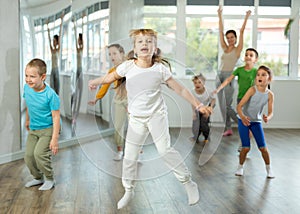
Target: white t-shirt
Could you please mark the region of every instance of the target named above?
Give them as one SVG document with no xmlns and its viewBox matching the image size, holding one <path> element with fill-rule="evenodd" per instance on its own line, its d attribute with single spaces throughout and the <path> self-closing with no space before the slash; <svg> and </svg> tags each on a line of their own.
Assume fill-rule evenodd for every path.
<svg viewBox="0 0 300 214">
<path fill-rule="evenodd" d="M 161 93 L 161 89 L 162 83 L 166 82 L 172 75 L 170 71 L 166 66 L 161 63 L 155 63 L 152 67 L 146 68 L 141 68 L 136 65 L 133 60 L 128 60 L 119 65 L 116 70 L 117 74 L 123 77 L 126 76 L 126 87 L 128 99 L 128 112 L 135 116 L 149 116 L 158 110 L 162 110 L 167 109 Z"/>
<path fill-rule="evenodd" d="M 202 103 L 204 104 L 202 105 L 208 106 L 212 100 L 213 98 L 214 100 L 215 96 L 213 92 L 210 88 L 205 87 L 205 92 L 202 94 L 197 94 L 194 88 L 192 92 L 195 97 Z"/>
</svg>

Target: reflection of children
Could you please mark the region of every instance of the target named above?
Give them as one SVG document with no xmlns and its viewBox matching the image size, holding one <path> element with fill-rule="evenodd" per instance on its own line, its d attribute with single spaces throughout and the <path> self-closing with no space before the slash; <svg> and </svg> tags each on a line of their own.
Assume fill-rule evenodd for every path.
<svg viewBox="0 0 300 214">
<path fill-rule="evenodd" d="M 50 84 L 51 88 L 53 88 L 58 95 L 59 93 L 60 88 L 59 71 L 58 62 L 59 58 L 60 48 L 60 38 L 62 30 L 62 28 L 64 13 L 62 13 L 61 18 L 61 22 L 60 26 L 59 35 L 54 35 L 53 38 L 53 44 L 51 44 L 50 30 L 48 26 L 49 20 L 47 20 L 47 24 L 48 34 L 49 44 L 51 52 L 51 57 L 52 63 L 50 79 Z"/>
<path fill-rule="evenodd" d="M 224 37 L 224 30 L 222 14 L 222 7 L 220 6 L 218 10 L 219 24 L 220 44 L 224 52 L 222 54 L 220 66 L 217 78 L 217 87 L 227 78 L 230 76 L 234 68 L 243 48 L 243 37 L 246 24 L 248 19 L 251 14 L 250 10 L 246 12 L 246 16 L 245 16 L 243 24 L 240 30 L 239 40 L 236 46 L 237 38 L 236 31 L 232 30 L 227 30 Z M 226 101 L 226 110 L 227 111 L 223 110 L 223 116 L 226 124 L 225 131 L 222 136 L 229 136 L 233 134 L 231 127 L 231 118 L 237 122 L 237 118 L 236 113 L 231 106 L 233 101 L 234 86 L 233 82 L 224 88 L 224 96 L 222 92 L 218 94 L 218 98 L 220 103 L 224 100 Z M 224 38 L 226 35 L 226 43 Z"/>
<path fill-rule="evenodd" d="M 82 59 L 83 49 L 84 48 L 83 43 L 83 34 L 81 33 L 78 34 L 78 39 L 77 36 L 77 29 L 76 25 L 75 20 L 72 20 L 74 24 L 74 34 L 75 38 L 77 62 L 76 79 L 75 83 L 74 94 L 72 94 L 72 124 L 76 124 L 76 120 L 79 114 L 80 105 L 81 101 L 83 85 L 82 63 Z M 82 32 L 83 30 L 83 19 L 82 21 Z"/>
<path fill-rule="evenodd" d="M 137 160 L 141 148 L 150 132 L 158 152 L 168 167 L 172 169 L 178 180 L 184 184 L 190 205 L 197 203 L 199 199 L 199 196 L 197 184 L 191 180 L 191 175 L 178 151 L 171 147 L 167 113 L 167 109 L 162 96 L 161 88 L 161 84 L 165 83 L 178 94 L 183 97 L 196 107 L 200 112 L 210 114 L 209 109 L 202 104 L 185 88 L 181 85 L 173 78 L 169 69 L 162 63 L 162 59 L 156 55 L 157 41 L 157 33 L 151 29 L 139 29 L 131 31 L 130 36 L 133 40 L 134 46 L 134 52 L 137 58 L 132 60 L 127 60 L 118 67 L 116 72 L 108 74 L 96 81 L 90 81 L 89 84 L 90 89 L 94 89 L 100 84 L 112 82 L 122 77 L 126 76 L 126 86 L 128 98 L 128 103 L 129 121 L 125 149 L 125 153 L 123 161 L 122 182 L 125 189 L 125 194 L 118 203 L 118 209 L 125 207 L 134 196 L 134 190 L 137 173 Z"/>
<path fill-rule="evenodd" d="M 123 159 L 123 151 L 125 135 L 125 125 L 128 113 L 127 112 L 127 94 L 125 86 L 125 77 L 114 82 L 115 95 L 113 100 L 114 102 L 114 119 L 115 135 L 114 135 L 117 146 L 117 153 L 113 160 L 117 161 Z M 114 67 L 110 69 L 108 73 L 115 72 L 118 65 L 122 63 L 125 59 L 125 52 L 123 47 L 119 44 L 112 44 L 108 46 L 109 56 L 111 60 L 114 65 Z M 95 105 L 98 100 L 104 97 L 108 90 L 111 84 L 103 84 L 97 93 L 95 99 L 88 102 L 91 105 Z"/>
<path fill-rule="evenodd" d="M 51 164 L 51 150 L 54 155 L 58 152 L 58 143 L 60 124 L 60 101 L 58 96 L 53 89 L 43 82 L 46 80 L 46 66 L 45 62 L 39 59 L 32 59 L 27 65 L 25 71 L 26 79 L 26 83 L 24 87 L 24 92 L 23 96 L 26 102 L 27 109 L 26 110 L 26 127 L 29 132 L 27 138 L 25 156 L 25 162 L 31 173 L 34 178 L 33 180 L 26 183 L 25 186 L 28 187 L 43 184 L 38 190 L 48 190 L 55 186 L 53 175 L 53 170 Z"/>
<path fill-rule="evenodd" d="M 193 77 L 194 88 L 192 92 L 195 97 L 202 103 L 206 106 L 209 106 L 211 113 L 212 109 L 215 105 L 216 99 L 215 101 L 214 95 L 211 89 L 206 87 L 205 84 L 206 78 L 201 74 L 200 74 Z M 193 134 L 192 141 L 194 142 L 198 142 L 198 139 L 202 132 L 204 136 L 204 143 L 207 143 L 210 131 L 209 122 L 210 122 L 210 118 L 196 110 L 194 106 L 192 106 L 193 110 L 193 121 L 192 130 Z"/>
<path fill-rule="evenodd" d="M 266 165 L 267 175 L 268 178 L 274 178 L 273 174 L 270 167 L 270 157 L 266 145 L 263 128 L 262 127 L 262 120 L 266 123 L 272 118 L 273 114 L 273 110 L 274 96 L 272 92 L 267 88 L 272 79 L 273 75 L 272 71 L 268 67 L 264 66 L 260 66 L 258 69 L 257 74 L 255 81 L 255 86 L 251 87 L 246 93 L 240 102 L 237 106 L 237 110 L 239 117 L 238 125 L 239 133 L 242 143 L 242 149 L 240 153 L 239 166 L 236 172 L 236 175 L 239 176 L 243 175 L 243 165 L 245 161 L 247 154 L 250 150 L 250 142 L 249 131 L 251 131 L 256 141 L 258 147 L 261 152 L 264 161 Z M 268 115 L 262 114 L 263 109 L 266 104 L 268 107 Z"/>
</svg>

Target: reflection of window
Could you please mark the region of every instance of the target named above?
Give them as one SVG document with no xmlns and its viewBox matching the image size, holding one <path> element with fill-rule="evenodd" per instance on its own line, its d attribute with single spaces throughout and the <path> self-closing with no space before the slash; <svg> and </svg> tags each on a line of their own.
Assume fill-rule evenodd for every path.
<svg viewBox="0 0 300 214">
<path fill-rule="evenodd" d="M 108 44 L 108 37 L 109 19 L 108 15 L 109 13 L 108 9 L 96 10 L 98 8 L 94 8 L 94 10 L 89 9 L 89 13 L 87 18 L 89 21 L 87 24 L 87 31 L 88 41 L 87 48 L 88 46 L 87 53 L 87 57 L 83 58 L 86 63 L 88 72 L 95 73 L 99 73 L 103 70 L 107 70 L 107 61 L 105 53 L 103 50 Z"/>
</svg>

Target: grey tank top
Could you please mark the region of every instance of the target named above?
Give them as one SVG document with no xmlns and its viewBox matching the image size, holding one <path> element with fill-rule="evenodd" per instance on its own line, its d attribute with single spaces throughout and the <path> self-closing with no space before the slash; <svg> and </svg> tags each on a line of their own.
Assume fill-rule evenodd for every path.
<svg viewBox="0 0 300 214">
<path fill-rule="evenodd" d="M 224 52 L 221 57 L 221 61 L 219 70 L 225 72 L 231 72 L 233 71 L 236 64 L 238 60 L 238 58 L 236 54 L 236 46 L 231 52 L 227 53 Z"/>
<path fill-rule="evenodd" d="M 257 90 L 256 86 L 254 86 L 256 91 L 255 93 L 249 100 L 245 105 L 243 108 L 243 111 L 244 115 L 249 117 L 251 122 L 261 122 L 262 120 L 262 114 L 264 106 L 268 103 L 268 98 L 269 90 L 266 90 L 268 91 L 262 93 Z"/>
</svg>

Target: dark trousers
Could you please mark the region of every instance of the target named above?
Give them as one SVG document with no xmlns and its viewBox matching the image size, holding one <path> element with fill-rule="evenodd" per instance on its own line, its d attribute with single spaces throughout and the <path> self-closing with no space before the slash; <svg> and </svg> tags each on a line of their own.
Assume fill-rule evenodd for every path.
<svg viewBox="0 0 300 214">
<path fill-rule="evenodd" d="M 197 117 L 195 120 L 193 120 L 192 128 L 193 136 L 195 140 L 199 140 L 198 139 L 201 134 L 202 133 L 205 139 L 208 139 L 210 131 L 209 123 L 210 121 L 210 117 L 206 117 L 201 113 L 197 111 L 196 113 Z"/>
</svg>

